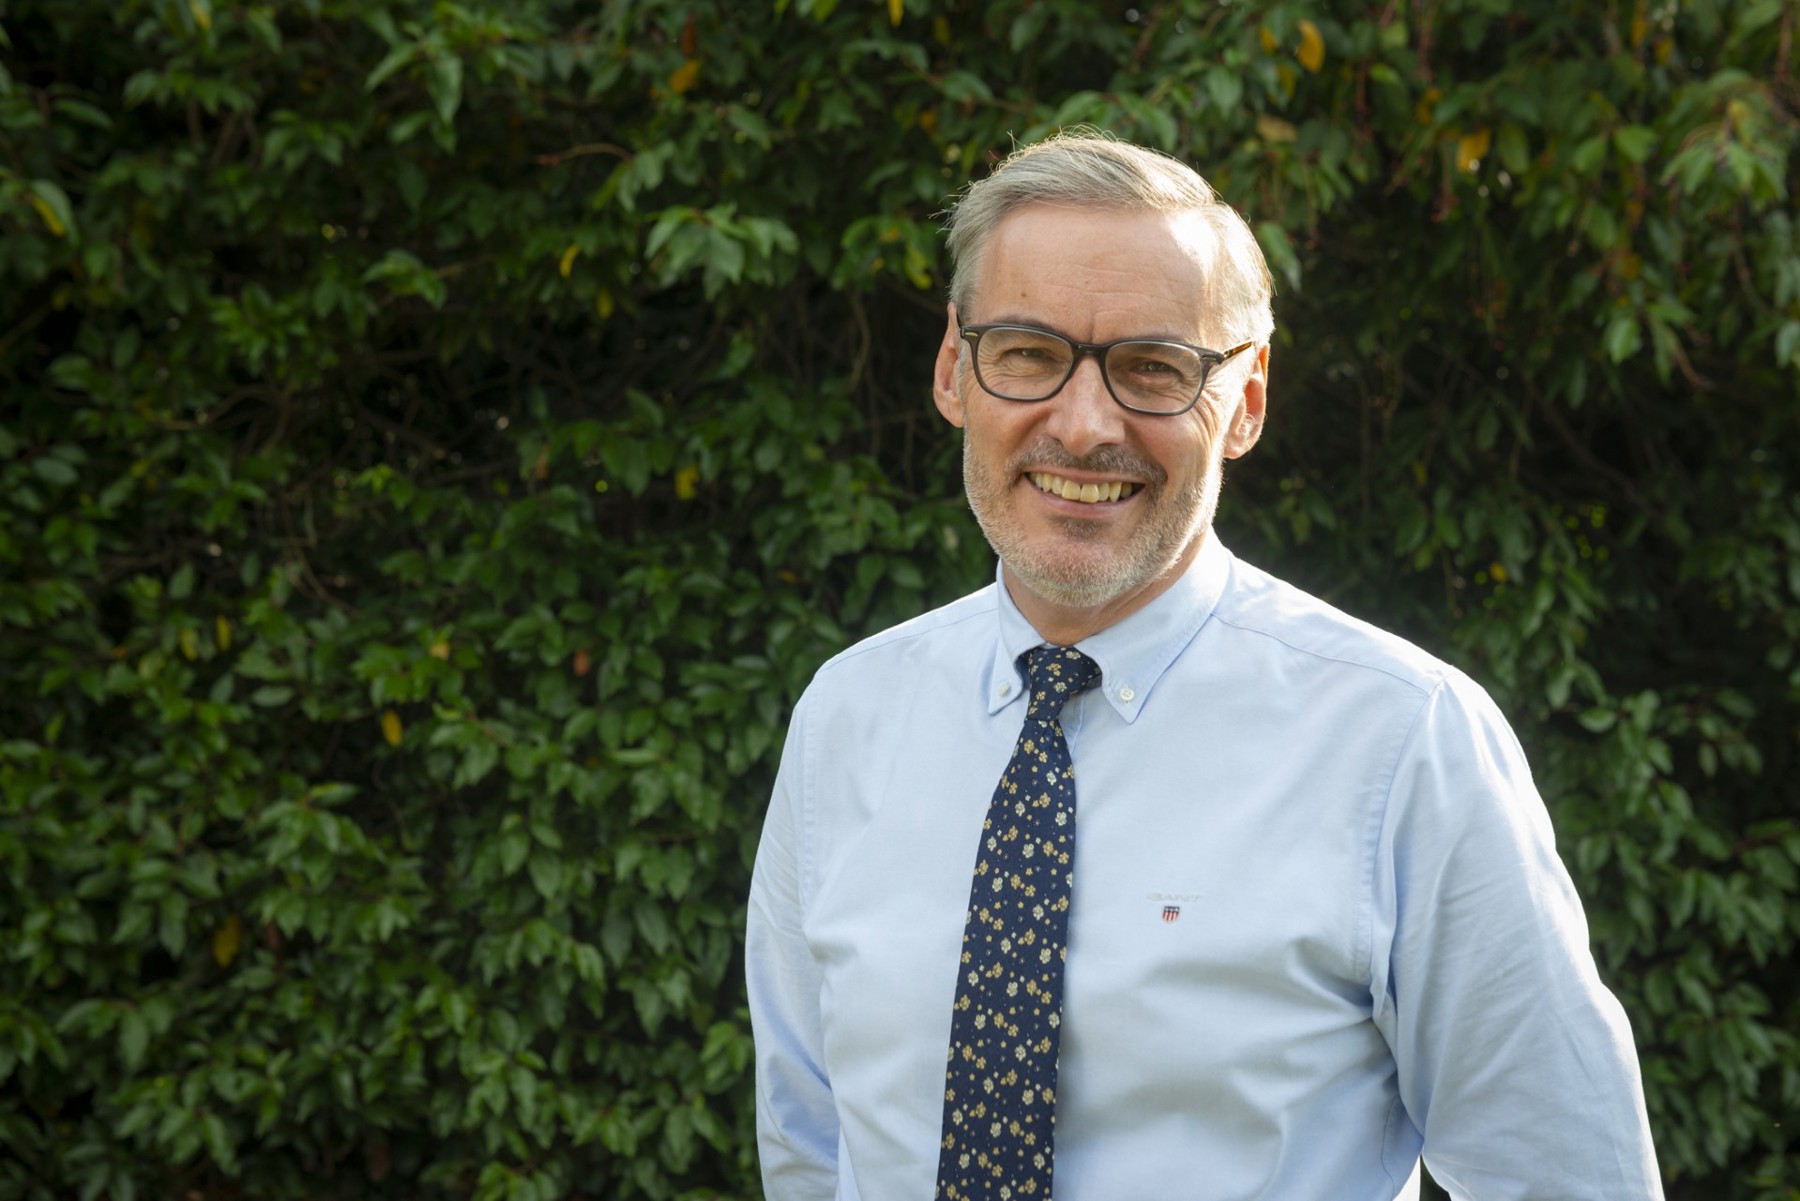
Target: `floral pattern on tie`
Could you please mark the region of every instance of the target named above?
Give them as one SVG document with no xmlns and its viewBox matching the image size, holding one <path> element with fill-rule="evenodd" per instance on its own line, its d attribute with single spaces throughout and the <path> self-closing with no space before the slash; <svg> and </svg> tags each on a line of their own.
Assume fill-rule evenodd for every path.
<svg viewBox="0 0 1800 1201">
<path fill-rule="evenodd" d="M 1054 1119 L 1063 976 L 1074 850 L 1075 812 L 1074 771 L 1059 718 L 1063 705 L 1098 680 L 1099 666 L 1074 648 L 1039 647 L 1018 657 L 1030 684 L 1029 709 L 1012 757 L 1002 775 L 984 823 L 966 920 L 947 1061 L 944 1112 L 936 1196 L 944 1201 L 1050 1201 L 1053 1165 Z"/>
</svg>

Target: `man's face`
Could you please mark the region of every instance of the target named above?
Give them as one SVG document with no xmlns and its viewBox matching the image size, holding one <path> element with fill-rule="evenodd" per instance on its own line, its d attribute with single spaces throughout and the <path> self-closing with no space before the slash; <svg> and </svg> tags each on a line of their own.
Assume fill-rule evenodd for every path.
<svg viewBox="0 0 1800 1201">
<path fill-rule="evenodd" d="M 1046 402 L 1023 403 L 995 398 L 979 387 L 968 359 L 972 349 L 958 334 L 958 321 L 1036 326 L 1091 344 L 1137 337 L 1167 339 L 1223 350 L 1223 324 L 1203 306 L 1211 235 L 1197 216 L 1115 212 L 1034 205 L 1009 213 L 989 238 L 966 315 L 952 311 L 936 364 L 934 395 L 941 414 L 965 430 L 964 482 L 973 511 L 1003 564 L 1013 600 L 1043 630 L 1042 614 L 1069 622 L 1078 611 L 1102 620 L 1076 623 L 1097 630 L 1142 606 L 1172 583 L 1199 550 L 1216 506 L 1222 458 L 1240 456 L 1254 445 L 1262 425 L 1267 347 L 1247 351 L 1214 370 L 1199 404 L 1179 417 L 1128 412 L 1109 395 L 1095 359 L 1085 357 L 1061 392 Z"/>
</svg>

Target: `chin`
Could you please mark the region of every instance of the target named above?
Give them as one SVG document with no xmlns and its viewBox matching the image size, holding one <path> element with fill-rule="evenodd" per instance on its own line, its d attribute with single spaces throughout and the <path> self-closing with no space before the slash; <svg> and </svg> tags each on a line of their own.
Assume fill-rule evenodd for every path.
<svg viewBox="0 0 1800 1201">
<path fill-rule="evenodd" d="M 1121 561 L 1116 555 L 1096 559 L 1083 555 L 1069 555 L 1056 562 L 1044 562 L 1042 556 L 1010 554 L 1002 549 L 999 554 L 1008 571 L 1022 584 L 1040 598 L 1059 607 L 1071 609 L 1099 608 L 1139 590 L 1168 571 L 1172 563 L 1155 566 L 1139 562 Z"/>
<path fill-rule="evenodd" d="M 1050 578 L 1018 570 L 1009 564 L 1007 570 L 1037 597 L 1059 608 L 1073 610 L 1098 609 L 1132 590 L 1130 585 L 1112 581 L 1100 582 L 1072 581 Z"/>
</svg>

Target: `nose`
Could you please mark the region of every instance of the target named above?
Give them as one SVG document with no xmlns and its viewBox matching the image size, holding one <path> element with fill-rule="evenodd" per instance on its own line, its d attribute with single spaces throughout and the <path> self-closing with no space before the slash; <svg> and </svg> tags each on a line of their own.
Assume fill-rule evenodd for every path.
<svg viewBox="0 0 1800 1201">
<path fill-rule="evenodd" d="M 1077 364 L 1073 374 L 1056 396 L 1044 403 L 1050 409 L 1044 429 L 1073 455 L 1084 455 L 1102 447 L 1123 441 L 1126 412 L 1112 397 L 1104 381 L 1098 357 L 1088 353 Z"/>
</svg>

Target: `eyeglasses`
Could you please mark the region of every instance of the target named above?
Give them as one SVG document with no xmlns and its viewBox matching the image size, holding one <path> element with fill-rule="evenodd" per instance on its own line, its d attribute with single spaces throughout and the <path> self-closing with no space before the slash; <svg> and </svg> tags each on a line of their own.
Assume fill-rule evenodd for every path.
<svg viewBox="0 0 1800 1201">
<path fill-rule="evenodd" d="M 1091 354 L 1098 362 L 1103 381 L 1115 401 L 1132 412 L 1173 417 L 1188 412 L 1199 399 L 1212 369 L 1254 345 L 1250 340 L 1222 352 L 1173 341 L 1154 339 L 1127 339 L 1101 344 L 1079 342 L 1045 329 L 1005 324 L 973 324 L 959 326 L 960 336 L 971 344 L 976 378 L 983 389 L 997 398 L 1020 402 L 1040 402 L 1052 398 L 1065 386 L 1083 357 Z"/>
</svg>

